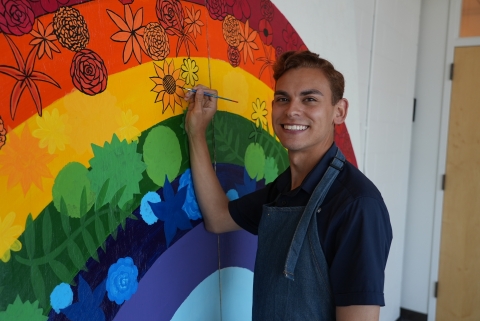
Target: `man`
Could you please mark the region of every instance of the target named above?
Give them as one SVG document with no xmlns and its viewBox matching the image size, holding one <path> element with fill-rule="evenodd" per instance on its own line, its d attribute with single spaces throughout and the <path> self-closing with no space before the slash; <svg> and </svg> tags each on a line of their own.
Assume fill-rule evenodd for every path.
<svg viewBox="0 0 480 321">
<path fill-rule="evenodd" d="M 392 237 L 389 215 L 379 191 L 362 173 L 347 161 L 334 143 L 334 126 L 344 122 L 348 111 L 348 101 L 343 97 L 344 77 L 327 61 L 308 51 L 283 53 L 274 65 L 275 90 L 272 105 L 272 125 L 279 140 L 288 152 L 290 167 L 265 188 L 230 202 L 223 191 L 212 167 L 205 136 L 206 129 L 216 110 L 216 99 L 204 96 L 205 92 L 216 94 L 215 90 L 198 85 L 196 94 L 189 93 L 185 96 L 190 103 L 186 119 L 186 128 L 189 139 L 191 166 L 195 190 L 207 230 L 218 233 L 244 229 L 259 236 L 254 278 L 253 320 L 369 320 L 378 320 L 380 307 L 384 305 L 384 271 Z"/>
</svg>

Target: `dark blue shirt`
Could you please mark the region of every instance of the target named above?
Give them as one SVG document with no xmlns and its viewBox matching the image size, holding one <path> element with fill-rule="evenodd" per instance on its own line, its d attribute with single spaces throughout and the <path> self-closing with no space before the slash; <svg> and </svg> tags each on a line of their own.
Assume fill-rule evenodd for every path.
<svg viewBox="0 0 480 321">
<path fill-rule="evenodd" d="M 332 185 L 324 200 L 321 212 L 317 214 L 319 237 L 329 267 L 331 283 L 336 306 L 361 305 L 377 305 L 384 306 L 384 272 L 392 238 L 392 230 L 388 212 L 380 193 L 373 183 L 351 163 L 347 162 Z M 229 210 L 232 217 L 239 226 L 256 235 L 262 213 L 262 205 L 275 202 L 275 206 L 285 207 L 296 206 L 305 206 L 336 153 L 337 147 L 335 142 L 325 155 L 306 177 L 299 188 L 291 190 L 291 173 L 289 168 L 274 181 L 263 188 L 229 203 Z"/>
</svg>

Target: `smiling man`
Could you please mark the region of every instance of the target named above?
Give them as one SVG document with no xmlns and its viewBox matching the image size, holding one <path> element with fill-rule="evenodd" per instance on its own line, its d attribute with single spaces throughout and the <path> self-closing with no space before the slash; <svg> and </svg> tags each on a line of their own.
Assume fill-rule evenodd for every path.
<svg viewBox="0 0 480 321">
<path fill-rule="evenodd" d="M 275 133 L 288 152 L 290 167 L 265 188 L 230 202 L 221 187 L 212 167 L 205 136 L 206 129 L 217 109 L 216 99 L 204 95 L 205 91 L 216 95 L 216 91 L 199 84 L 196 94 L 189 92 L 185 98 L 190 102 L 186 118 L 186 129 L 188 133 L 192 172 L 195 190 L 207 230 L 220 233 L 243 229 L 258 235 L 258 247 L 255 266 L 252 316 L 255 321 L 276 320 L 312 320 L 363 321 L 378 320 L 380 307 L 384 305 L 384 271 L 392 238 L 392 231 L 388 212 L 380 193 L 371 181 L 347 161 L 334 142 L 334 126 L 344 122 L 348 111 L 348 101 L 343 97 L 344 79 L 331 63 L 308 51 L 289 51 L 280 56 L 274 65 L 275 91 L 272 106 L 272 122 Z"/>
</svg>

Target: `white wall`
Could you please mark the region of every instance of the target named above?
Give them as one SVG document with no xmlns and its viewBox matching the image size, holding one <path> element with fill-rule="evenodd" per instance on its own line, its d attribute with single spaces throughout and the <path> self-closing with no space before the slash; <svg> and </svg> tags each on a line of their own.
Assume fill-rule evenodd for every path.
<svg viewBox="0 0 480 321">
<path fill-rule="evenodd" d="M 434 228 L 435 201 L 436 193 L 440 188 L 438 170 L 440 129 L 442 110 L 442 95 L 445 79 L 448 73 L 446 59 L 449 6 L 449 0 L 422 0 L 417 76 L 415 89 L 417 101 L 416 119 L 413 125 L 413 132 L 411 160 L 405 241 L 405 250 L 401 306 L 407 309 L 422 313 L 428 314 L 428 299 L 433 296 L 434 283 L 430 277 Z"/>
<path fill-rule="evenodd" d="M 401 302 L 401 294 L 408 187 L 414 90 L 421 2 L 417 0 L 325 0 L 309 1 L 307 6 L 299 6 L 298 2 L 283 0 L 274 0 L 275 4 L 300 34 L 309 48 L 332 61 L 337 68 L 344 73 L 347 80 L 345 96 L 350 100 L 350 112 L 347 123 L 358 160 L 360 169 L 375 183 L 382 193 L 390 213 L 394 236 L 386 272 L 385 296 L 386 305 L 381 312 L 381 321 L 392 321 L 398 319 Z"/>
</svg>

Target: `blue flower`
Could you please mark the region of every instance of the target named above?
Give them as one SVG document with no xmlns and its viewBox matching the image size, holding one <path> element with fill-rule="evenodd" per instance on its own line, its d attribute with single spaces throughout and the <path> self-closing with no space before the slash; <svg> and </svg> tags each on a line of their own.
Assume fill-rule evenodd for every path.
<svg viewBox="0 0 480 321">
<path fill-rule="evenodd" d="M 79 283 L 77 292 L 79 301 L 61 310 L 61 312 L 65 314 L 70 321 L 81 321 L 85 320 L 94 321 L 105 321 L 105 315 L 103 311 L 100 307 L 100 305 L 105 295 L 105 280 L 97 286 L 93 292 L 87 282 L 79 275 Z"/>
<path fill-rule="evenodd" d="M 159 203 L 149 203 L 154 213 L 160 220 L 164 221 L 164 229 L 167 246 L 167 248 L 175 235 L 176 235 L 177 229 L 184 230 L 190 229 L 193 227 L 186 212 L 182 208 L 185 202 L 187 192 L 187 188 L 185 187 L 178 189 L 177 194 L 174 194 L 173 188 L 168 180 L 168 177 L 166 177 L 163 190 L 164 201 Z"/>
<path fill-rule="evenodd" d="M 55 311 L 56 313 L 60 313 L 60 309 L 66 308 L 67 307 L 71 305 L 73 301 L 73 293 L 71 288 L 69 284 L 64 283 L 60 283 L 62 284 L 57 285 L 54 289 L 50 295 L 50 302 L 52 307 Z"/>
<path fill-rule="evenodd" d="M 137 291 L 138 285 L 137 276 L 138 278 L 138 269 L 134 264 L 132 258 L 128 257 L 118 259 L 117 263 L 111 265 L 108 271 L 107 283 L 106 284 L 106 289 L 108 293 L 108 297 L 110 301 L 114 301 L 118 304 L 121 304 L 125 301 L 130 299 L 133 294 Z"/>
<path fill-rule="evenodd" d="M 243 185 L 237 184 L 235 184 L 239 197 L 241 197 L 250 193 L 254 192 L 256 189 L 256 178 L 252 179 L 251 180 L 248 173 L 245 168 L 244 173 L 244 183 Z"/>
<path fill-rule="evenodd" d="M 149 202 L 153 203 L 157 203 L 161 202 L 161 199 L 159 195 L 155 192 L 147 192 L 149 193 L 145 194 L 141 201 L 140 209 L 140 213 L 143 219 L 148 225 L 152 225 L 152 224 L 157 222 L 158 219 L 153 212 L 149 203 Z"/>
<path fill-rule="evenodd" d="M 190 169 L 187 169 L 180 178 L 180 182 L 179 189 L 183 187 L 187 186 L 187 190 L 186 199 L 184 204 L 182 208 L 187 214 L 190 219 L 193 220 L 201 219 L 202 217 L 196 197 L 194 189 L 192 177 Z"/>
<path fill-rule="evenodd" d="M 238 192 L 234 189 L 230 189 L 226 194 L 228 199 L 231 201 L 239 198 Z"/>
</svg>

